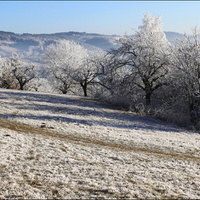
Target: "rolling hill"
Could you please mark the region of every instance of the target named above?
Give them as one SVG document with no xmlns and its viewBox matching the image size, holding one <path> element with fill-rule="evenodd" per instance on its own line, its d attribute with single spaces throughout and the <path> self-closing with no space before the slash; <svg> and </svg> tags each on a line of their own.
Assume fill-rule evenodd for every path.
<svg viewBox="0 0 200 200">
<path fill-rule="evenodd" d="M 75 41 L 82 45 L 86 48 L 90 50 L 98 48 L 107 51 L 118 46 L 116 41 L 122 36 L 114 35 L 104 35 L 92 33 L 78 32 L 68 32 L 48 34 L 30 34 L 26 33 L 22 34 L 16 34 L 16 33 L 0 31 L 0 55 L 3 57 L 11 57 L 15 53 L 20 54 L 22 58 L 30 62 L 41 63 L 40 56 L 43 49 L 48 45 L 55 42 L 60 39 L 74 40 Z M 170 42 L 174 42 L 176 38 L 184 37 L 183 35 L 178 33 L 172 32 L 165 32 L 167 37 Z"/>
<path fill-rule="evenodd" d="M 1 148 L 0 153 L 1 157 L 0 164 L 0 198 L 25 199 L 58 199 L 97 198 L 108 199 L 121 198 L 132 199 L 136 198 L 177 199 L 200 199 L 200 193 L 200 134 L 184 130 L 171 124 L 143 116 L 139 116 L 134 113 L 118 110 L 96 100 L 84 97 L 55 94 L 0 89 L 0 138 Z"/>
</svg>

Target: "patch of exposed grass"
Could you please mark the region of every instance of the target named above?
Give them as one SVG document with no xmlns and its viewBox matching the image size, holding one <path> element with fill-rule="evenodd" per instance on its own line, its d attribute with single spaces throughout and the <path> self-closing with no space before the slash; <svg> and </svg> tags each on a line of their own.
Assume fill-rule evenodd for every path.
<svg viewBox="0 0 200 200">
<path fill-rule="evenodd" d="M 38 179 L 36 178 L 33 180 L 29 180 L 29 179 L 25 181 L 29 184 L 29 185 L 33 187 L 37 188 L 41 189 L 40 188 L 44 187 L 43 183 Z"/>
<path fill-rule="evenodd" d="M 5 171 L 6 165 L 2 164 L 0 164 L 0 165 L 0 173 L 3 173 L 4 169 Z"/>
<path fill-rule="evenodd" d="M 68 148 L 63 146 L 59 148 L 61 149 L 60 150 L 64 151 L 65 152 L 69 151 L 68 150 Z"/>
<path fill-rule="evenodd" d="M 58 187 L 58 185 L 54 185 L 53 183 L 51 184 L 47 184 L 49 183 L 43 182 L 45 181 L 39 178 L 41 177 L 35 176 L 34 178 L 30 178 L 27 173 L 22 173 L 23 180 L 19 180 L 17 181 L 23 184 L 28 184 L 30 186 L 34 188 L 36 188 L 40 190 L 46 190 L 47 187 L 49 191 L 51 191 L 53 197 L 61 198 L 59 197 L 61 197 L 58 192 L 58 191 L 60 187 L 63 188 L 61 187 L 63 186 Z"/>
<path fill-rule="evenodd" d="M 107 198 L 111 199 L 109 198 L 114 199 L 125 199 L 129 198 L 128 196 L 115 192 L 110 191 L 112 190 L 106 189 L 98 189 L 93 187 L 89 187 L 83 186 L 85 187 L 79 187 L 78 190 L 81 191 L 87 192 L 89 196 L 92 196 L 93 198 L 96 197 L 99 199 L 109 199 Z"/>
</svg>

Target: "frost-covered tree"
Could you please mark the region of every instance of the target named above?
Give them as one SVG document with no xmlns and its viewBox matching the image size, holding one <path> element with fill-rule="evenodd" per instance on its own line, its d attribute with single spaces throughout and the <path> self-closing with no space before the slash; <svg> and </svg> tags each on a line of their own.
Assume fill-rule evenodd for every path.
<svg viewBox="0 0 200 200">
<path fill-rule="evenodd" d="M 80 85 L 83 90 L 84 96 L 88 96 L 88 86 L 92 83 L 96 76 L 95 75 L 96 72 L 95 72 L 93 67 L 90 61 L 89 60 L 85 60 L 85 61 L 82 66 L 79 66 L 79 68 L 75 69 L 73 72 L 72 76 L 74 81 L 76 81 L 79 85 L 80 83 Z"/>
<path fill-rule="evenodd" d="M 112 53 L 106 55 L 100 59 L 98 61 L 98 76 L 99 82 L 97 83 L 107 89 L 110 93 L 112 95 L 116 94 L 117 95 L 122 92 L 120 89 L 123 85 L 125 74 L 129 74 L 129 68 L 128 70 L 126 66 L 127 64 L 127 60 L 124 60 L 118 56 L 112 51 Z"/>
<path fill-rule="evenodd" d="M 48 70 L 53 76 L 56 83 L 56 88 L 62 92 L 64 94 L 65 94 L 70 91 L 71 88 L 74 83 L 73 74 L 77 69 L 84 66 L 85 59 L 87 58 L 87 52 L 85 48 L 78 44 L 73 41 L 65 40 L 59 40 L 56 44 L 52 44 L 48 45 L 44 52 L 44 60 L 47 65 L 48 63 Z"/>
<path fill-rule="evenodd" d="M 0 60 L 0 86 L 1 88 L 12 89 L 17 89 L 17 83 L 13 76 L 11 68 L 9 64 L 9 63 L 8 59 L 1 57 Z"/>
<path fill-rule="evenodd" d="M 91 51 L 88 51 L 87 57 L 86 55 L 84 61 L 82 64 L 82 66 L 80 66 L 76 69 L 73 72 L 72 76 L 75 81 L 80 85 L 83 91 L 84 95 L 84 96 L 88 96 L 88 88 L 89 86 L 98 84 L 98 80 L 99 72 L 98 67 L 99 69 L 98 61 L 104 56 L 104 52 L 100 50 L 95 50 Z"/>
<path fill-rule="evenodd" d="M 185 35 L 183 39 L 177 40 L 174 48 L 173 49 L 173 64 L 175 68 L 174 73 L 174 86 L 180 88 L 179 95 L 188 103 L 190 114 L 190 119 L 193 124 L 195 124 L 199 121 L 200 113 L 200 31 L 196 28 L 193 29 L 193 34 L 189 36 Z"/>
<path fill-rule="evenodd" d="M 29 82 L 26 86 L 26 88 L 30 91 L 46 92 L 47 93 L 55 93 L 57 92 L 53 90 L 55 90 L 52 86 L 52 84 L 47 80 L 49 79 L 43 78 L 38 77 L 34 79 Z"/>
<path fill-rule="evenodd" d="M 37 76 L 36 75 L 35 66 L 24 62 L 20 59 L 18 55 L 17 54 L 12 57 L 13 58 L 8 59 L 4 59 L 4 61 L 2 65 L 1 64 L 0 80 L 1 84 L 0 82 L 1 87 L 9 89 L 17 89 L 24 90 L 26 85 L 33 79 Z"/>
<path fill-rule="evenodd" d="M 37 76 L 36 75 L 35 66 L 24 62 L 21 60 L 20 59 L 18 55 L 15 55 L 12 59 L 11 57 L 10 64 L 9 62 L 10 66 L 11 72 L 14 78 L 18 82 L 19 88 L 20 90 L 24 90 L 25 86 L 33 79 Z"/>
<path fill-rule="evenodd" d="M 134 37 L 129 37 L 127 36 L 121 39 L 120 42 L 121 46 L 116 50 L 111 51 L 111 54 L 118 58 L 120 60 L 119 66 L 124 62 L 126 66 L 126 69 L 129 69 L 129 73 L 124 76 L 124 81 L 128 84 L 133 84 L 142 90 L 145 94 L 146 106 L 150 105 L 151 101 L 151 97 L 154 91 L 161 87 L 165 84 L 165 79 L 168 73 L 169 58 L 169 54 L 168 47 L 169 44 L 162 29 L 162 25 L 160 17 L 155 17 L 147 13 L 144 17 L 142 26 L 140 26 Z"/>
</svg>

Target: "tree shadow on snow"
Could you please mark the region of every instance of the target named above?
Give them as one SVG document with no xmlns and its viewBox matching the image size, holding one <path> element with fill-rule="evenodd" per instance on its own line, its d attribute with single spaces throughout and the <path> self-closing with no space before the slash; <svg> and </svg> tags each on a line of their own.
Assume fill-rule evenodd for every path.
<svg viewBox="0 0 200 200">
<path fill-rule="evenodd" d="M 161 125 L 161 123 L 151 122 L 151 120 L 146 119 L 143 121 L 142 119 L 138 119 L 134 118 L 132 122 L 134 123 L 130 124 L 121 124 L 113 122 L 108 122 L 105 120 L 100 121 L 92 120 L 80 119 L 76 119 L 68 117 L 56 116 L 44 115 L 40 116 L 28 115 L 14 115 L 4 114 L 0 114 L 0 118 L 5 118 L 9 119 L 10 118 L 14 119 L 19 118 L 29 119 L 38 120 L 38 124 L 39 126 L 41 122 L 46 121 L 52 121 L 69 123 L 87 125 L 91 126 L 96 125 L 106 127 L 118 128 L 123 129 L 145 130 L 157 131 L 174 132 L 181 132 L 181 130 L 171 126 L 171 127 L 168 125 Z"/>
<path fill-rule="evenodd" d="M 33 114 L 33 115 L 4 114 L 0 114 L 0 117 L 5 118 L 19 118 L 32 119 L 40 121 L 39 123 L 46 120 L 53 121 L 69 123 L 73 123 L 92 126 L 95 125 L 106 127 L 118 128 L 123 129 L 131 129 L 138 130 L 138 129 L 155 131 L 178 132 L 182 131 L 169 123 L 157 120 L 151 118 L 138 116 L 130 113 L 114 112 L 109 112 L 115 110 L 111 106 L 98 102 L 92 99 L 79 97 L 75 98 L 67 96 L 63 96 L 47 94 L 42 94 L 23 92 L 8 91 L 0 92 L 0 98 L 4 98 L 6 97 L 1 95 L 1 94 L 8 95 L 12 96 L 14 100 L 25 100 L 30 101 L 31 104 L 27 105 L 23 103 L 6 102 L 4 103 L 14 107 L 20 110 L 24 109 L 36 111 L 37 110 L 42 111 L 46 111 L 54 114 L 54 116 L 48 115 L 37 116 Z M 45 103 L 43 102 L 56 104 L 56 106 L 51 105 L 33 104 L 32 105 L 31 101 Z M 84 116 L 91 115 L 90 120 L 86 119 L 76 119 L 76 118 L 72 116 Z M 101 120 L 96 120 L 92 119 L 92 116 L 101 117 Z M 73 107 L 63 107 L 63 105 L 69 106 L 71 105 Z M 67 116 L 59 116 L 59 114 L 64 114 Z M 105 109 L 102 112 L 101 109 Z"/>
</svg>

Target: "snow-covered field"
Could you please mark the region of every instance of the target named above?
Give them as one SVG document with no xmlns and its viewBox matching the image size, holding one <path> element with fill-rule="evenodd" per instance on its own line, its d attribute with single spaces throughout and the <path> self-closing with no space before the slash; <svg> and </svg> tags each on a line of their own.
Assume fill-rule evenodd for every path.
<svg viewBox="0 0 200 200">
<path fill-rule="evenodd" d="M 63 198 L 67 199 L 76 198 L 143 198 L 183 198 L 200 199 L 200 134 L 184 130 L 167 123 L 145 117 L 138 116 L 133 113 L 126 112 L 114 109 L 93 99 L 74 96 L 39 93 L 0 89 L 0 156 L 0 198 L 42 199 Z"/>
</svg>

